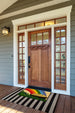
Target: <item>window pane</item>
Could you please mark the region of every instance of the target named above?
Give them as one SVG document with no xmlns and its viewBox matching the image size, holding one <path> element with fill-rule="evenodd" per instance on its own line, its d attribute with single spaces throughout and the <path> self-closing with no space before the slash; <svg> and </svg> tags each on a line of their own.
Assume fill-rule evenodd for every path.
<svg viewBox="0 0 75 113">
<path fill-rule="evenodd" d="M 65 76 L 65 69 L 61 69 L 61 76 Z"/>
<path fill-rule="evenodd" d="M 56 69 L 56 75 L 60 75 L 60 69 Z"/>
<path fill-rule="evenodd" d="M 61 61 L 61 67 L 64 68 L 65 68 L 66 64 L 65 61 Z"/>
<path fill-rule="evenodd" d="M 34 28 L 34 24 L 30 24 L 32 25 L 27 25 L 27 29 L 32 28 Z"/>
<path fill-rule="evenodd" d="M 19 48 L 19 53 L 22 53 L 22 48 Z"/>
<path fill-rule="evenodd" d="M 56 53 L 56 59 L 60 59 L 60 53 Z"/>
<path fill-rule="evenodd" d="M 42 33 L 38 33 L 37 36 L 37 43 L 38 45 L 42 44 Z"/>
<path fill-rule="evenodd" d="M 56 47 L 56 52 L 60 52 L 60 45 L 59 45 L 57 46 Z"/>
<path fill-rule="evenodd" d="M 60 61 L 56 61 L 56 67 L 60 67 Z"/>
<path fill-rule="evenodd" d="M 22 74 L 19 74 L 20 79 L 22 79 Z"/>
<path fill-rule="evenodd" d="M 47 21 L 45 22 L 45 26 L 52 25 L 54 24 L 54 20 L 50 20 L 52 21 Z"/>
<path fill-rule="evenodd" d="M 23 41 L 25 41 L 25 36 L 23 36 Z"/>
<path fill-rule="evenodd" d="M 22 60 L 22 55 L 19 55 L 19 60 Z"/>
<path fill-rule="evenodd" d="M 56 44 L 60 44 L 60 38 L 56 38 Z"/>
<path fill-rule="evenodd" d="M 22 70 L 22 67 L 19 67 L 19 71 L 21 74 Z"/>
<path fill-rule="evenodd" d="M 61 77 L 61 83 L 64 84 L 65 84 L 65 77 Z"/>
<path fill-rule="evenodd" d="M 23 60 L 23 66 L 25 66 L 25 60 Z"/>
<path fill-rule="evenodd" d="M 61 53 L 61 59 L 64 60 L 66 55 L 64 54 L 66 53 Z"/>
<path fill-rule="evenodd" d="M 23 61 L 25 58 L 25 54 L 23 54 Z"/>
<path fill-rule="evenodd" d="M 58 76 L 56 76 L 56 83 L 60 83 L 60 77 Z"/>
<path fill-rule="evenodd" d="M 22 41 L 22 36 L 19 36 L 19 41 Z"/>
<path fill-rule="evenodd" d="M 25 42 L 23 42 L 23 47 L 25 47 Z"/>
<path fill-rule="evenodd" d="M 60 19 L 56 19 L 56 24 L 66 22 L 66 18 L 62 18 Z"/>
<path fill-rule="evenodd" d="M 64 37 L 62 38 L 61 39 L 61 44 L 65 44 L 65 37 Z"/>
<path fill-rule="evenodd" d="M 25 26 L 19 26 L 19 30 L 21 30 L 25 29 Z"/>
<path fill-rule="evenodd" d="M 42 23 L 38 23 L 37 22 L 36 27 L 40 27 L 44 26 L 44 22 L 40 22 Z"/>
<path fill-rule="evenodd" d="M 22 47 L 22 42 L 19 42 L 19 47 Z"/>
<path fill-rule="evenodd" d="M 23 66 L 22 65 L 22 61 L 19 61 L 19 67 Z"/>
<path fill-rule="evenodd" d="M 31 45 L 36 45 L 36 34 L 31 34 Z"/>
<path fill-rule="evenodd" d="M 60 30 L 57 30 L 56 33 L 56 37 L 60 37 Z"/>
<path fill-rule="evenodd" d="M 23 48 L 23 53 L 25 53 L 25 48 Z"/>
<path fill-rule="evenodd" d="M 49 32 L 44 32 L 43 35 L 43 44 L 48 44 L 49 42 Z"/>
<path fill-rule="evenodd" d="M 61 30 L 61 36 L 65 36 L 66 35 L 65 30 Z"/>
<path fill-rule="evenodd" d="M 65 45 L 61 45 L 61 52 L 65 52 Z"/>
</svg>

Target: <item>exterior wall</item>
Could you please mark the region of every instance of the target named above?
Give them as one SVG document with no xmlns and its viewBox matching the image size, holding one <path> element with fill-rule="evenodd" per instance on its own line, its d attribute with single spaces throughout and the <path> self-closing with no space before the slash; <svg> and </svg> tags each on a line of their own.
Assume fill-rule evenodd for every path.
<svg viewBox="0 0 75 113">
<path fill-rule="evenodd" d="M 71 95 L 74 96 L 75 96 L 75 3 L 73 3 L 73 7 L 71 15 L 71 87 L 70 85 L 71 89 Z"/>
<path fill-rule="evenodd" d="M 12 33 L 12 29 L 11 27 L 11 32 L 8 36 L 4 36 L 1 34 L 1 30 L 0 33 L 0 84 L 13 85 L 13 57 L 12 59 L 13 55 L 12 57 L 13 53 L 13 42 Z M 8 24 L 6 25 L 11 26 L 10 23 L 7 23 Z M 5 22 L 4 24 L 3 22 L 2 26 L 6 24 Z M 1 25 L 0 23 L 0 27 L 1 29 Z"/>
<path fill-rule="evenodd" d="M 75 31 L 74 33 L 75 25 L 75 7 L 74 9 L 75 5 L 73 1 L 71 4 L 71 0 L 70 2 L 67 2 L 60 4 L 52 6 L 50 6 L 46 8 L 39 9 L 31 12 L 29 12 L 15 16 L 1 20 L 0 21 L 0 28 L 4 26 L 9 26 L 11 29 L 11 34 L 10 32 L 9 36 L 2 36 L 0 32 L 0 79 L 1 77 L 0 81 L 0 85 L 1 84 L 13 85 L 13 56 L 14 58 L 13 53 L 13 38 L 12 23 L 11 21 L 18 18 L 25 17 L 31 15 L 37 14 L 42 12 L 49 11 L 55 9 L 57 9 L 63 7 L 68 6 L 72 4 L 73 4 L 73 7 L 71 17 L 71 32 L 72 30 L 71 35 L 71 95 L 75 96 Z M 27 7 L 38 4 L 41 2 L 42 2 L 41 0 L 36 1 L 38 2 L 34 2 L 35 0 L 28 0 L 23 1 L 23 3 L 20 2 L 23 0 L 18 0 L 20 1 L 14 4 L 1 14 L 4 14 L 15 11 L 16 10 L 17 10 Z M 43 1 L 44 2 L 49 1 L 51 0 L 43 0 Z M 29 2 L 30 1 L 31 4 L 28 4 Z M 0 31 L 1 33 L 1 29 Z"/>
</svg>

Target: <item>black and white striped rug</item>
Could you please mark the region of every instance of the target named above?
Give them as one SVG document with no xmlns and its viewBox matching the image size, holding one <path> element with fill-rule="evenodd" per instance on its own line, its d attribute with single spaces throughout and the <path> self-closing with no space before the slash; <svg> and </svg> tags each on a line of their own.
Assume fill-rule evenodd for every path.
<svg viewBox="0 0 75 113">
<path fill-rule="evenodd" d="M 7 101 L 21 105 L 31 108 L 42 111 L 48 113 L 53 113 L 54 111 L 58 100 L 59 94 L 51 93 L 51 94 L 48 98 L 46 102 L 35 100 L 37 99 L 34 99 L 22 96 L 20 96 L 17 94 L 23 90 L 23 88 L 21 88 L 17 90 L 8 95 L 1 99 Z"/>
</svg>

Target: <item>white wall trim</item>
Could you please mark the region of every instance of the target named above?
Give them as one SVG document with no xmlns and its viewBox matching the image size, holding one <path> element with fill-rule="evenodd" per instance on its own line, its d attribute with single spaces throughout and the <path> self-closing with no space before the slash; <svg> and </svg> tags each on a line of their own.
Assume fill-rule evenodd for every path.
<svg viewBox="0 0 75 113">
<path fill-rule="evenodd" d="M 16 72 L 15 67 L 17 70 L 17 63 L 16 65 L 17 61 L 17 60 L 16 56 L 17 57 L 16 53 L 17 49 L 16 51 L 17 47 L 17 42 L 15 41 L 17 41 L 16 37 L 17 39 L 17 33 L 24 32 L 26 33 L 25 39 L 26 41 L 26 47 L 25 51 L 26 57 L 25 55 L 25 59 L 26 61 L 28 57 L 28 53 L 27 46 L 28 42 L 27 38 L 28 40 L 27 36 L 28 38 L 27 34 L 30 30 L 31 31 L 50 28 L 52 29 L 52 34 L 51 38 L 52 48 L 51 52 L 52 54 L 52 64 L 51 62 L 52 66 L 52 70 L 51 79 L 51 84 L 52 92 L 63 94 L 70 95 L 70 15 L 72 7 L 73 6 L 68 6 L 68 7 L 57 9 L 59 10 L 55 10 L 39 14 L 30 16 L 28 17 L 23 18 L 15 20 L 12 21 L 13 25 L 14 25 L 14 29 L 13 33 L 14 35 L 14 39 L 13 43 L 14 45 L 14 49 L 15 49 L 13 54 L 14 54 L 14 86 L 16 81 L 15 79 L 17 78 L 15 76 L 17 76 L 17 71 Z M 59 27 L 61 26 L 65 26 L 63 25 L 67 25 L 67 57 L 68 55 L 67 60 L 67 75 L 66 73 L 67 77 L 67 89 L 66 91 L 60 90 L 58 90 L 54 89 L 54 27 L 59 26 Z M 59 17 L 59 13 L 61 18 L 63 16 L 61 15 L 66 16 L 67 16 L 67 23 L 65 23 L 54 25 L 41 27 L 37 28 L 29 29 L 18 31 L 17 31 L 16 27 L 19 25 L 29 23 L 33 23 L 33 21 L 38 22 L 36 21 L 41 21 L 41 20 L 43 21 L 45 15 L 45 19 L 49 19 L 50 17 L 50 19 L 54 17 L 55 18 Z M 26 80 L 27 82 L 24 86 L 23 84 L 23 87 L 26 87 L 28 84 L 28 76 L 27 76 L 28 72 L 28 62 L 26 62 L 25 66 L 26 64 L 25 72 L 26 70 L 26 76 L 27 78 L 25 78 Z M 20 86 L 21 85 L 16 84 L 16 85 L 20 87 Z M 43 15 L 44 13 L 44 17 Z M 22 87 L 22 85 L 21 86 Z"/>
<path fill-rule="evenodd" d="M 43 8 L 50 6 L 51 6 L 61 3 L 66 2 L 71 0 L 62 0 L 64 1 L 60 0 L 53 0 L 48 2 L 47 2 L 39 4 L 40 5 L 37 5 L 26 8 L 16 11 L 2 15 L 0 16 L 0 20 L 6 18 L 10 17 L 21 14 L 26 13 L 30 11 L 32 11 Z"/>
</svg>

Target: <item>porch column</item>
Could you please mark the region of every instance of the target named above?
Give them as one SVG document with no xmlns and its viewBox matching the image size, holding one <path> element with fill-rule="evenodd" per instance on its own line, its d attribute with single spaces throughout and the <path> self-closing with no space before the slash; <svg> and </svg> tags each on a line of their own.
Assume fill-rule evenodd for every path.
<svg viewBox="0 0 75 113">
<path fill-rule="evenodd" d="M 28 85 L 28 33 L 29 32 L 25 31 L 25 87 L 29 86 Z"/>
</svg>

